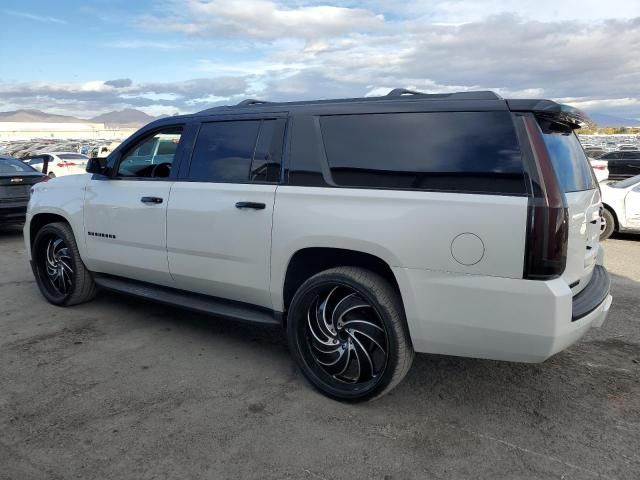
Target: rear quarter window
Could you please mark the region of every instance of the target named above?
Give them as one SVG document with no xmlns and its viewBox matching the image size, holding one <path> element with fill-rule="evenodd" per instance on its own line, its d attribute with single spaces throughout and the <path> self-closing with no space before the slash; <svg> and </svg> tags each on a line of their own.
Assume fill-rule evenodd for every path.
<svg viewBox="0 0 640 480">
<path fill-rule="evenodd" d="M 509 112 L 421 112 L 417 113 L 402 113 L 324 116 L 320 120 L 324 144 L 332 178 L 336 185 L 351 187 L 451 191 L 474 193 L 526 194 L 521 155 L 512 120 Z"/>
<path fill-rule="evenodd" d="M 575 133 L 569 128 L 549 122 L 541 121 L 540 124 L 545 144 L 561 186 L 564 192 L 571 192 L 589 190 L 597 188 L 597 183 L 593 170 Z"/>
</svg>

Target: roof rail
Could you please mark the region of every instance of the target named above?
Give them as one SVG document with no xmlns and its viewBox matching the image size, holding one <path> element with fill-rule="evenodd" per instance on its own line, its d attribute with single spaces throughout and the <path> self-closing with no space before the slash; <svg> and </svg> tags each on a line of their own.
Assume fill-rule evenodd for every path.
<svg viewBox="0 0 640 480">
<path fill-rule="evenodd" d="M 392 90 L 385 96 L 393 96 L 412 95 L 420 95 L 425 93 L 421 92 L 402 88 L 396 88 Z"/>
<path fill-rule="evenodd" d="M 246 99 L 236 104 L 236 106 L 247 106 L 272 103 L 271 102 L 254 99 Z"/>
</svg>

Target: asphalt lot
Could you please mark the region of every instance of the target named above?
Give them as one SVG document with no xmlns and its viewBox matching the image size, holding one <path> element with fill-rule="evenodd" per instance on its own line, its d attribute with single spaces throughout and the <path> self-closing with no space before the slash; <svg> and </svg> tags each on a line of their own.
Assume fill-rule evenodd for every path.
<svg viewBox="0 0 640 480">
<path fill-rule="evenodd" d="M 389 395 L 371 404 L 345 405 L 327 399 L 313 391 L 293 365 L 283 335 L 277 330 L 244 326 L 113 294 L 102 294 L 94 302 L 68 309 L 54 308 L 41 298 L 27 264 L 19 229 L 0 229 L 0 479 L 11 479 L 130 478 L 337 479 L 342 478 L 419 479 L 541 479 L 640 478 L 640 235 L 607 240 L 606 264 L 612 274 L 614 301 L 607 323 L 600 330 L 592 330 L 579 344 L 538 366 L 419 354 L 406 380 Z"/>
</svg>

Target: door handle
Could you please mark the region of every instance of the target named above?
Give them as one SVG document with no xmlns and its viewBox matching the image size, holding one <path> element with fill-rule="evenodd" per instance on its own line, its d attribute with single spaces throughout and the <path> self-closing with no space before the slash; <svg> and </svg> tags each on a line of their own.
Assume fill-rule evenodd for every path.
<svg viewBox="0 0 640 480">
<path fill-rule="evenodd" d="M 145 196 L 141 198 L 141 202 L 145 203 L 156 204 L 161 204 L 163 201 L 163 199 L 159 197 L 147 196 Z"/>
<path fill-rule="evenodd" d="M 234 205 L 239 209 L 243 209 L 247 208 L 250 209 L 261 210 L 266 208 L 266 204 L 265 203 L 255 202 L 238 202 Z"/>
</svg>

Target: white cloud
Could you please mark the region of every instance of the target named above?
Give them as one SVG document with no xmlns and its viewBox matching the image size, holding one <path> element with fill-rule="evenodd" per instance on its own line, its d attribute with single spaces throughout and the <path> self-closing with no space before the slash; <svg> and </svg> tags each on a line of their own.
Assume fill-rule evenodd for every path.
<svg viewBox="0 0 640 480">
<path fill-rule="evenodd" d="M 239 2 L 229 2 L 221 0 L 185 0 L 176 4 L 166 13 L 150 14 L 142 17 L 137 24 L 149 30 L 179 32 L 191 35 L 210 36 L 232 36 L 265 40 L 293 37 L 314 40 L 340 35 L 354 30 L 363 31 L 376 31 L 384 26 L 384 17 L 362 8 L 349 8 L 329 5 L 287 6 L 268 0 L 246 0 Z"/>
</svg>

